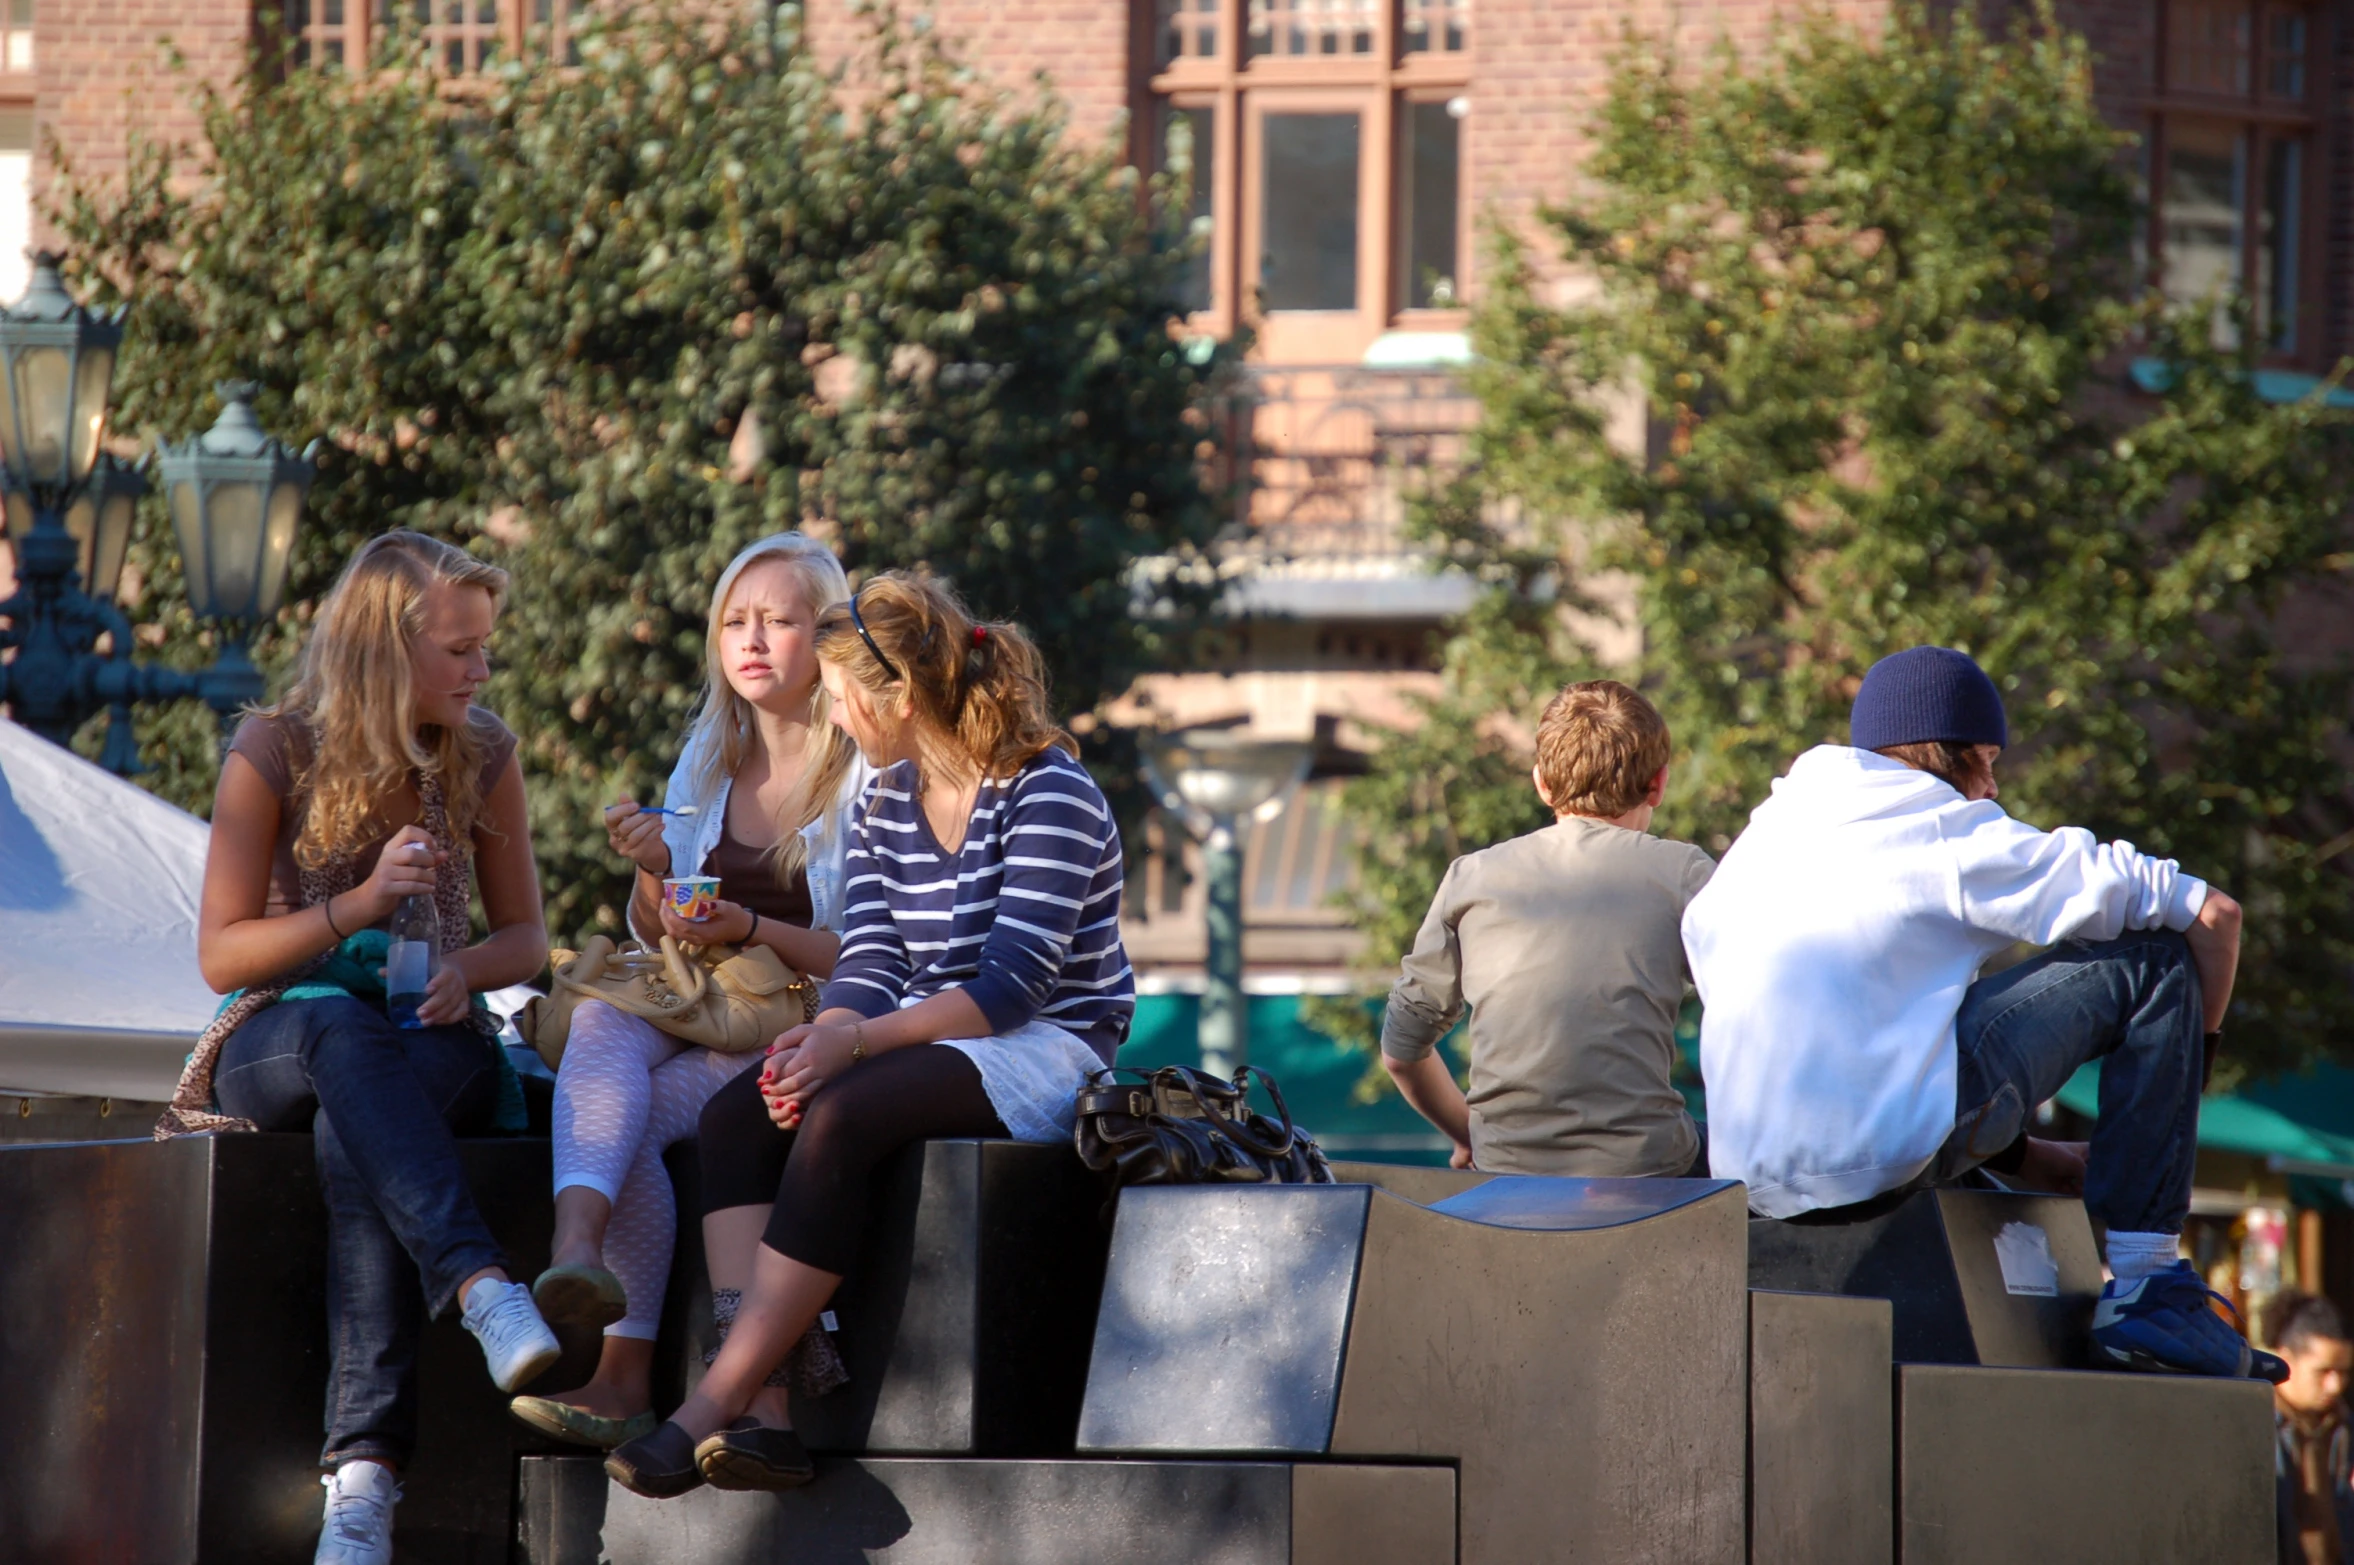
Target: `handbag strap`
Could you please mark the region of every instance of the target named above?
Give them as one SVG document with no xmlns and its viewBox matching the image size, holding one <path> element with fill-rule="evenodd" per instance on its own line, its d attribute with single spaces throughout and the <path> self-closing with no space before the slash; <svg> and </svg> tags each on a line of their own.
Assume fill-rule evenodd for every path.
<svg viewBox="0 0 2354 1565">
<path fill-rule="evenodd" d="M 1171 1120 L 1152 1106 L 1154 1090 L 1166 1082 L 1174 1082 L 1201 1108 L 1203 1118 L 1242 1148 L 1273 1158 L 1287 1156 L 1302 1138 L 1273 1077 L 1255 1066 L 1242 1066 L 1231 1082 L 1191 1067 L 1170 1065 L 1151 1069 L 1117 1066 L 1103 1067 L 1092 1073 L 1077 1105 L 1082 1114 L 1121 1113 L 1140 1119 Z M 1265 1087 L 1281 1121 L 1281 1138 L 1270 1144 L 1249 1128 L 1248 1085 L 1253 1076 Z M 1239 1122 L 1220 1107 L 1217 1100 L 1230 1093 L 1242 1100 L 1244 1117 Z M 1132 1078 L 1136 1085 L 1124 1087 L 1123 1078 Z"/>
<path fill-rule="evenodd" d="M 700 1004 L 709 986 L 709 970 L 701 962 L 689 959 L 677 940 L 666 934 L 661 939 L 660 952 L 672 992 L 679 994 L 690 1009 Z"/>
<path fill-rule="evenodd" d="M 1298 1139 L 1297 1130 L 1273 1078 L 1256 1067 L 1245 1065 L 1238 1069 L 1230 1085 L 1240 1100 L 1243 1113 L 1241 1122 L 1230 1120 L 1208 1095 L 1196 1094 L 1205 1115 L 1221 1130 L 1240 1145 L 1263 1156 L 1274 1158 L 1288 1156 Z M 1259 1139 L 1248 1123 L 1252 1116 L 1247 1103 L 1249 1079 L 1254 1076 L 1266 1087 L 1281 1119 L 1281 1138 L 1271 1145 Z"/>
</svg>

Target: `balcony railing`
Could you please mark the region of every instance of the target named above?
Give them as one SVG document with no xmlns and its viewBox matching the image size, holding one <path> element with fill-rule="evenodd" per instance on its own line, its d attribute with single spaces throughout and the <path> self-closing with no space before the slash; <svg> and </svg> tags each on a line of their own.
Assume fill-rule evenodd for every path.
<svg viewBox="0 0 2354 1565">
<path fill-rule="evenodd" d="M 1249 479 L 1239 492 L 1229 548 L 1248 556 L 1283 558 L 1395 556 L 1409 551 L 1404 534 L 1406 512 L 1414 497 L 1452 472 L 1464 458 L 1467 432 L 1477 418 L 1477 405 L 1451 371 L 1331 367 L 1254 367 L 1232 416 L 1234 450 Z"/>
</svg>

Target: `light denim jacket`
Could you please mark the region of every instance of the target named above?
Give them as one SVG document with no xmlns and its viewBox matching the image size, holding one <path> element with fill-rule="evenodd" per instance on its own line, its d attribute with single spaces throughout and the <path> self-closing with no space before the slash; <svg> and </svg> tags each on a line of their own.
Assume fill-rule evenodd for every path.
<svg viewBox="0 0 2354 1565">
<path fill-rule="evenodd" d="M 840 934 L 843 923 L 844 867 L 859 799 L 876 772 L 862 757 L 855 756 L 829 809 L 801 831 L 807 846 L 806 875 L 813 908 L 813 927 Z M 709 795 L 695 791 L 705 746 L 691 736 L 668 781 L 663 802 L 669 809 L 692 805 L 698 811 L 693 817 L 663 816 L 663 839 L 670 852 L 672 877 L 700 874 L 723 831 L 733 778 L 723 775 Z M 660 938 L 660 930 L 637 930 L 633 919 L 632 929 L 648 942 Z"/>
</svg>

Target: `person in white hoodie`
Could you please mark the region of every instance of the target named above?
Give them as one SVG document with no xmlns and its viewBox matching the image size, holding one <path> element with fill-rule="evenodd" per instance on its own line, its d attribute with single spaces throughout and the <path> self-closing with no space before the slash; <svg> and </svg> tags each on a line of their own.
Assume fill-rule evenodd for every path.
<svg viewBox="0 0 2354 1565">
<path fill-rule="evenodd" d="M 2118 1366 L 2278 1379 L 2287 1366 L 2250 1346 L 2208 1309 L 2209 1290 L 2178 1252 L 2190 1196 L 2199 1097 L 2237 971 L 2240 909 L 2229 897 L 2166 861 L 2071 826 L 2046 833 L 2011 818 L 1996 802 L 1995 763 L 2009 736 L 1999 691 L 1971 657 L 1952 649 L 1917 646 L 1876 663 L 1857 692 L 1848 746 L 1821 745 L 1796 759 L 1686 911 L 1681 930 L 1704 1009 L 1700 1057 L 1708 1096 L 1711 1173 L 1747 1182 L 1752 1212 L 1782 1219 L 1959 1178 L 1980 1165 L 2034 1172 L 2063 1189 L 2079 1180 L 2114 1274 L 2096 1309 L 2093 1337 L 2101 1357 Z M 2089 1155 L 2025 1137 L 2029 1113 L 2092 1059 L 2101 1059 L 2100 1115 Z M 2021 941 L 2053 950 L 1982 979 L 1987 960 Z"/>
</svg>

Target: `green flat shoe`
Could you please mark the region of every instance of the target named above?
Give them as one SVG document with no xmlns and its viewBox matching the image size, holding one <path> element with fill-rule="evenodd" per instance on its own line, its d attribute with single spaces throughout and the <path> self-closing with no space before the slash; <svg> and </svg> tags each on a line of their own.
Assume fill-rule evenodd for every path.
<svg viewBox="0 0 2354 1565">
<path fill-rule="evenodd" d="M 547 1322 L 603 1328 L 620 1320 L 627 1314 L 626 1296 L 616 1276 L 602 1267 L 555 1266 L 543 1271 L 533 1285 L 532 1299 Z"/>
<path fill-rule="evenodd" d="M 653 1433 L 659 1423 L 651 1410 L 626 1418 L 611 1418 L 561 1401 L 525 1395 L 511 1400 L 510 1413 L 520 1422 L 547 1437 L 606 1451 Z"/>
</svg>

